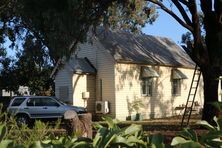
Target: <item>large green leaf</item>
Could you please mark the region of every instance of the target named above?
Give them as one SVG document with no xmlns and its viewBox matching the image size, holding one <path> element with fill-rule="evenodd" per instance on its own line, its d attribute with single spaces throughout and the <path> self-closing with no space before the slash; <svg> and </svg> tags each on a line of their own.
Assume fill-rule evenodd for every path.
<svg viewBox="0 0 222 148">
<path fill-rule="evenodd" d="M 106 148 L 111 145 L 111 144 L 116 137 L 118 135 L 114 134 L 110 134 L 105 138 L 104 138 L 103 142 L 102 142 L 100 147 Z"/>
<path fill-rule="evenodd" d="M 183 137 L 184 138 L 188 140 L 197 141 L 198 141 L 198 138 L 196 132 L 193 130 L 188 128 L 184 128 L 183 131 L 178 132 L 178 135 Z"/>
<path fill-rule="evenodd" d="M 72 148 L 90 148 L 93 146 L 89 143 L 84 141 L 79 141 L 81 142 L 77 142 L 73 144 Z M 70 145 L 70 147 L 71 147 L 71 146 Z"/>
<path fill-rule="evenodd" d="M 164 148 L 164 139 L 163 135 L 159 134 L 155 134 L 157 135 L 153 135 L 151 141 L 152 145 L 153 144 L 158 148 Z"/>
<path fill-rule="evenodd" d="M 99 129 L 94 139 L 93 140 L 93 147 L 98 147 L 96 146 L 100 145 L 101 142 L 104 137 L 106 137 L 106 136 L 108 132 L 107 128 L 103 127 Z"/>
<path fill-rule="evenodd" d="M 13 147 L 13 141 L 11 140 L 4 140 L 0 142 L 0 148 L 9 148 Z"/>
<path fill-rule="evenodd" d="M 0 127 L 0 142 L 4 139 L 7 134 L 7 126 L 6 128 L 5 124 L 1 124 Z"/>
<path fill-rule="evenodd" d="M 183 144 L 189 142 L 191 142 L 191 140 L 186 140 L 185 138 L 179 137 L 174 137 L 171 143 L 172 146 L 175 146 L 179 144 Z"/>
<path fill-rule="evenodd" d="M 216 102 L 209 103 L 212 105 L 220 111 L 222 111 L 222 102 L 214 101 Z"/>
<path fill-rule="evenodd" d="M 209 130 L 212 131 L 216 131 L 215 127 L 214 127 L 207 122 L 208 121 L 203 120 L 201 121 L 199 121 L 196 123 L 205 127 Z"/>
<path fill-rule="evenodd" d="M 146 141 L 145 143 L 142 139 L 140 139 L 137 137 L 133 136 L 129 136 L 127 139 L 127 142 L 130 143 L 139 144 L 145 146 L 146 145 Z"/>
<path fill-rule="evenodd" d="M 93 128 L 98 129 L 102 128 L 103 126 L 101 124 L 97 123 L 94 123 L 92 124 Z"/>
<path fill-rule="evenodd" d="M 145 142 L 137 137 L 134 136 L 124 137 L 120 135 L 118 135 L 118 137 L 117 135 L 110 144 L 111 144 L 111 148 L 112 146 L 116 146 L 123 145 L 125 148 L 125 146 L 130 147 L 134 147 L 132 146 L 139 145 L 145 147 L 146 147 L 146 142 Z"/>
<path fill-rule="evenodd" d="M 123 135 L 131 135 L 135 134 L 140 131 L 142 130 L 142 126 L 140 125 L 133 124 L 128 127 L 123 131 Z"/>
<path fill-rule="evenodd" d="M 217 125 L 216 129 L 217 127 L 217 131 L 218 130 L 222 131 L 222 118 L 217 118 L 215 115 L 214 120 L 215 121 Z"/>
<path fill-rule="evenodd" d="M 31 146 L 30 144 L 30 148 L 42 148 L 41 142 L 39 141 L 34 142 Z"/>
<path fill-rule="evenodd" d="M 204 147 L 199 144 L 200 143 L 195 142 L 191 141 L 193 142 L 189 142 L 179 145 L 180 148 L 201 148 Z"/>
<path fill-rule="evenodd" d="M 220 131 L 211 131 L 207 133 L 207 134 L 203 136 L 202 135 L 200 139 L 201 143 L 211 143 L 212 141 L 216 141 L 216 144 L 218 142 L 222 142 L 222 140 L 219 138 L 222 137 L 222 132 Z"/>
<path fill-rule="evenodd" d="M 104 116 L 103 119 L 104 120 L 105 120 L 108 125 L 109 128 L 111 129 L 115 128 L 113 129 L 121 129 L 117 126 L 117 122 L 118 123 L 120 122 L 117 120 L 115 120 L 108 116 Z"/>
</svg>

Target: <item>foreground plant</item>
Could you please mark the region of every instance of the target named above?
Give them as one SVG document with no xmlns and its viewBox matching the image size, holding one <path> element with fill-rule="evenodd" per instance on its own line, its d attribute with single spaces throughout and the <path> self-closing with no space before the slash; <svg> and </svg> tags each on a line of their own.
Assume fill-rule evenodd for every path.
<svg viewBox="0 0 222 148">
<path fill-rule="evenodd" d="M 197 136 L 197 133 L 192 129 L 188 129 L 186 128 L 182 131 L 177 134 L 179 135 L 174 138 L 173 139 L 171 144 L 172 146 L 183 147 L 221 147 L 222 145 L 222 119 L 220 118 L 214 117 L 214 120 L 216 124 L 216 126 L 214 126 L 210 124 L 206 121 L 200 121 L 196 124 L 198 124 L 206 128 L 209 131 L 205 134 L 203 134 L 199 136 Z"/>
<path fill-rule="evenodd" d="M 117 120 L 113 120 L 109 117 L 105 117 L 103 118 L 107 124 L 108 127 L 103 126 L 100 124 L 95 124 L 94 127 L 98 130 L 96 135 L 94 139 L 93 140 L 93 147 L 99 148 L 101 147 L 105 148 L 110 147 L 122 147 L 120 146 L 127 147 L 146 147 L 146 142 L 143 141 L 143 137 L 142 126 L 133 124 L 128 127 L 124 128 L 120 128 L 117 124 L 118 122 Z"/>
</svg>

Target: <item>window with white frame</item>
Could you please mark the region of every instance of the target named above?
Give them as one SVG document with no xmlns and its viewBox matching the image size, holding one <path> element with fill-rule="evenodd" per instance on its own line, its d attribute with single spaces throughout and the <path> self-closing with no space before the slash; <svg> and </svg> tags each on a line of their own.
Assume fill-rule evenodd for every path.
<svg viewBox="0 0 222 148">
<path fill-rule="evenodd" d="M 172 95 L 175 96 L 180 96 L 181 94 L 181 85 L 183 80 L 186 79 L 187 79 L 187 77 L 183 72 L 179 70 L 174 68 L 175 69 L 172 69 L 171 81 L 172 83 Z"/>
<path fill-rule="evenodd" d="M 181 95 L 181 79 L 173 79 L 172 82 L 172 95 L 177 96 Z"/>
<path fill-rule="evenodd" d="M 141 90 L 142 96 L 152 96 L 153 88 L 153 82 L 154 78 L 159 77 L 159 74 L 151 67 L 145 66 L 141 66 L 141 76 L 140 74 L 141 80 Z"/>
<path fill-rule="evenodd" d="M 149 78 L 142 78 L 141 88 L 142 90 L 142 95 L 145 96 L 152 96 L 153 84 L 153 78 L 151 77 L 147 77 Z"/>
</svg>

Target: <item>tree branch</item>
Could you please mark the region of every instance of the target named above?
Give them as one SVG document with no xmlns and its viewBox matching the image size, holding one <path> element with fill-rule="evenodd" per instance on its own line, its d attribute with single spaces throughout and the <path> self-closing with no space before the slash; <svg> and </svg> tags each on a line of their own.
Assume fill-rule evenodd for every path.
<svg viewBox="0 0 222 148">
<path fill-rule="evenodd" d="M 196 61 L 197 59 L 198 63 L 209 62 L 209 59 L 208 52 L 205 46 L 204 45 L 201 33 L 201 29 L 199 17 L 198 13 L 197 8 L 196 0 L 189 0 L 190 5 L 189 9 L 192 16 L 192 22 L 194 30 L 192 33 L 193 33 L 194 41 L 194 47 L 192 52 L 196 57 Z M 204 59 L 205 61 L 202 60 Z M 207 0 L 203 0 L 205 1 Z"/>
<path fill-rule="evenodd" d="M 179 0 L 181 3 L 187 6 L 189 5 L 189 2 L 185 0 Z"/>
<path fill-rule="evenodd" d="M 157 5 L 158 6 L 160 6 L 162 10 L 163 10 L 174 18 L 177 22 L 190 31 L 193 32 L 193 30 L 192 26 L 191 26 L 188 24 L 187 24 L 181 19 L 173 12 L 169 9 L 161 2 L 157 0 L 146 0 Z"/>
<path fill-rule="evenodd" d="M 183 18 L 187 24 L 191 26 L 192 24 L 191 20 L 190 19 L 185 11 L 183 7 L 179 2 L 178 0 L 172 0 L 172 1 L 180 12 Z M 187 7 L 189 6 L 187 5 L 186 5 Z"/>
</svg>

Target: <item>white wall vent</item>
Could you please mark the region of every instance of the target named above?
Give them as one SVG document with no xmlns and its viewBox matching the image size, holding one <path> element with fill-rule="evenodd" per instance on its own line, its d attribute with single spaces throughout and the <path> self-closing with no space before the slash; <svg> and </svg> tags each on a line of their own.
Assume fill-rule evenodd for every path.
<svg viewBox="0 0 222 148">
<path fill-rule="evenodd" d="M 105 114 L 109 113 L 109 105 L 108 101 L 96 101 L 96 107 L 95 105 L 96 109 L 95 107 L 96 113 L 100 113 Z"/>
</svg>

